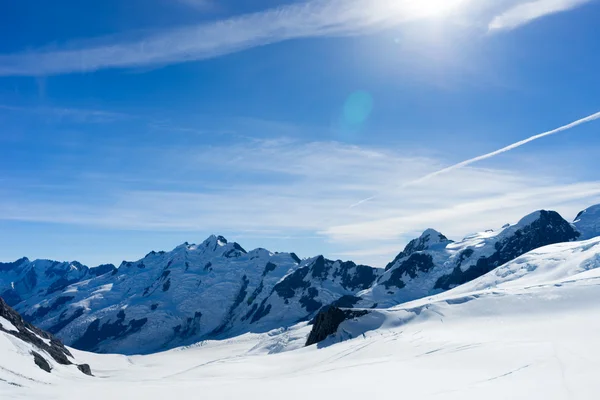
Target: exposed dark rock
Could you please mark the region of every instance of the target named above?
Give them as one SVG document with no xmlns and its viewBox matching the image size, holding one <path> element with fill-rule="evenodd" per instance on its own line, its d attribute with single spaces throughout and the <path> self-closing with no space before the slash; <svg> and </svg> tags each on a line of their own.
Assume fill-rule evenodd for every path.
<svg viewBox="0 0 600 400">
<path fill-rule="evenodd" d="M 262 291 L 264 287 L 262 280 L 261 283 L 259 285 L 248 298 L 247 303 L 249 305 L 253 303 L 256 298 Z"/>
<path fill-rule="evenodd" d="M 173 328 L 175 336 L 176 336 L 182 339 L 186 339 L 195 336 L 198 332 L 200 328 L 200 324 L 202 316 L 202 312 L 195 312 L 193 317 L 188 317 L 184 324 L 177 325 Z"/>
<path fill-rule="evenodd" d="M 248 319 L 257 311 L 258 305 L 257 303 L 254 303 L 249 311 L 242 317 L 242 321 L 246 321 Z"/>
<path fill-rule="evenodd" d="M 45 317 L 49 313 L 58 309 L 70 301 L 75 298 L 72 296 L 61 296 L 56 299 L 54 303 L 48 307 L 41 306 L 37 309 L 35 313 L 29 316 L 24 314 L 24 318 L 30 321 L 34 321 L 37 319 Z"/>
<path fill-rule="evenodd" d="M 311 271 L 312 278 L 319 278 L 323 280 L 327 278 L 328 268 L 332 263 L 328 260 L 327 260 L 322 256 L 318 256 L 310 267 Z"/>
<path fill-rule="evenodd" d="M 90 366 L 87 364 L 80 364 L 76 366 L 80 371 L 87 375 L 92 376 L 93 376 Z"/>
<path fill-rule="evenodd" d="M 250 282 L 245 274 L 242 278 L 242 285 L 239 290 L 233 303 L 229 309 L 227 313 L 225 318 L 219 327 L 216 328 L 213 332 L 213 334 L 219 334 L 226 330 L 228 324 L 231 322 L 235 310 L 243 301 L 247 295 L 247 290 Z"/>
<path fill-rule="evenodd" d="M 32 356 L 33 354 L 35 364 L 40 368 L 45 371 L 49 373 L 50 373 L 52 369 L 49 363 L 38 353 L 34 351 L 31 351 Z"/>
<path fill-rule="evenodd" d="M 52 283 L 48 288 L 46 292 L 46 294 L 51 294 L 53 293 L 64 289 L 70 285 L 79 281 L 79 279 L 77 278 L 69 279 L 65 277 L 61 277 Z"/>
<path fill-rule="evenodd" d="M 163 271 L 159 279 L 159 280 L 163 280 L 167 278 L 170 274 L 171 272 L 170 270 L 166 270 L 164 271 Z"/>
<path fill-rule="evenodd" d="M 219 241 L 225 244 L 229 243 L 228 242 L 226 238 L 220 235 L 217 237 L 217 241 Z"/>
<path fill-rule="evenodd" d="M 107 339 L 112 338 L 119 337 L 121 338 L 133 333 L 138 332 L 147 323 L 147 318 L 143 318 L 138 320 L 134 319 L 130 320 L 126 325 L 124 322 L 126 316 L 124 311 L 121 309 L 117 315 L 117 320 L 113 322 L 108 321 L 101 325 L 99 319 L 95 319 L 88 327 L 82 336 L 74 342 L 72 346 L 81 350 L 92 351 L 96 350 L 98 344 Z"/>
<path fill-rule="evenodd" d="M 281 297 L 285 299 L 289 299 L 295 296 L 296 290 L 301 289 L 306 289 L 310 287 L 310 283 L 305 281 L 304 280 L 307 275 L 309 271 L 309 267 L 303 267 L 295 271 L 280 282 L 276 284 L 273 290 Z"/>
<path fill-rule="evenodd" d="M 277 265 L 273 263 L 269 262 L 266 265 L 262 275 L 264 277 L 270 272 L 274 271 L 277 267 Z"/>
<path fill-rule="evenodd" d="M 574 240 L 581 235 L 576 230 L 556 212 L 541 210 L 536 220 L 520 229 L 504 240 L 496 243 L 494 252 L 491 256 L 478 259 L 475 265 L 470 267 L 464 271 L 458 266 L 449 274 L 438 279 L 435 285 L 435 289 L 447 290 L 475 279 L 487 273 L 501 265 L 537 248 L 552 244 Z"/>
<path fill-rule="evenodd" d="M 89 270 L 90 274 L 96 276 L 100 276 L 109 273 L 113 273 L 118 269 L 112 264 L 103 264 L 94 268 L 90 268 Z"/>
<path fill-rule="evenodd" d="M 315 299 L 318 295 L 318 290 L 312 287 L 308 289 L 307 294 L 301 297 L 299 301 L 302 306 L 310 313 L 312 313 L 320 309 L 324 305 Z"/>
<path fill-rule="evenodd" d="M 247 254 L 247 251 L 237 243 L 233 243 L 234 249 L 238 250 L 239 251 L 244 254 Z"/>
<path fill-rule="evenodd" d="M 368 311 L 343 310 L 337 307 L 328 307 L 319 313 L 315 318 L 313 327 L 307 339 L 306 346 L 310 346 L 324 340 L 329 336 L 336 333 L 340 324 L 344 321 L 366 315 Z"/>
<path fill-rule="evenodd" d="M 57 333 L 70 323 L 84 314 L 84 309 L 80 307 L 75 310 L 69 317 L 66 318 L 67 310 L 63 311 L 60 316 L 58 322 L 49 328 L 48 327 L 48 331 L 52 334 L 56 334 Z"/>
<path fill-rule="evenodd" d="M 246 275 L 245 274 L 242 278 L 242 285 L 231 307 L 232 311 L 238 307 L 243 301 L 246 297 L 247 295 L 247 291 L 249 283 L 250 283 Z"/>
<path fill-rule="evenodd" d="M 0 330 L 36 347 L 40 352 L 44 352 L 51 356 L 56 362 L 62 365 L 69 365 L 73 364 L 71 360 L 72 355 L 62 342 L 50 334 L 34 326 L 27 322 L 14 310 L 6 304 L 2 298 L 0 298 L 0 316 L 10 322 L 17 330 L 8 330 L 0 324 Z M 41 368 L 48 372 L 51 370 L 49 363 L 36 351 L 32 351 L 35 363 Z"/>
<path fill-rule="evenodd" d="M 412 278 L 416 278 L 418 272 L 426 273 L 434 267 L 432 256 L 424 253 L 415 253 L 411 255 L 392 271 L 388 279 L 382 284 L 388 289 L 391 287 L 404 288 L 406 285 L 401 278 L 406 274 Z"/>
<path fill-rule="evenodd" d="M 378 276 L 377 269 L 368 266 L 358 265 L 352 262 L 342 262 L 333 274 L 333 279 L 339 276 L 341 277 L 342 285 L 345 289 L 355 291 L 364 290 L 370 287 L 374 283 Z"/>
<path fill-rule="evenodd" d="M 330 304 L 332 305 L 331 306 L 343 308 L 351 308 L 355 306 L 361 299 L 362 298 L 350 295 L 346 295 L 344 296 Z"/>
<path fill-rule="evenodd" d="M 443 234 L 431 229 L 427 229 L 420 237 L 409 242 L 403 251 L 397 255 L 393 261 L 387 264 L 385 271 L 387 271 L 393 267 L 395 263 L 401 259 L 409 256 L 417 252 L 427 250 L 432 243 L 448 242 L 452 242 L 448 239 Z"/>
<path fill-rule="evenodd" d="M 463 262 L 467 259 L 468 259 L 474 254 L 474 250 L 469 248 L 469 249 L 464 250 L 460 255 L 460 257 L 458 261 L 458 266 L 461 266 Z"/>
<path fill-rule="evenodd" d="M 229 258 L 235 258 L 240 257 L 243 253 L 235 249 L 231 249 L 229 250 L 223 254 L 224 257 Z"/>
<path fill-rule="evenodd" d="M 270 305 L 265 306 L 266 302 L 266 298 L 258 308 L 254 314 L 251 320 L 251 323 L 254 323 L 258 321 L 262 318 L 269 314 L 270 311 L 272 307 L 271 303 Z"/>
</svg>

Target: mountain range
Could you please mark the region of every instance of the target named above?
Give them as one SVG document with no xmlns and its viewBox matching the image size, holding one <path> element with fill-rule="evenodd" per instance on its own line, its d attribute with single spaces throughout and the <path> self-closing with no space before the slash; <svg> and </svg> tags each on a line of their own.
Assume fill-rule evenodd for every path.
<svg viewBox="0 0 600 400">
<path fill-rule="evenodd" d="M 274 253 L 264 249 L 246 250 L 238 244 L 214 234 L 198 245 L 185 243 L 168 252 L 151 252 L 138 261 L 125 261 L 118 267 L 109 264 L 91 268 L 76 262 L 22 259 L 9 263 L 0 263 L 0 296 L 29 322 L 57 337 L 73 348 L 101 353 L 146 354 L 212 339 L 224 339 L 250 332 L 259 333 L 293 326 L 299 322 L 311 320 L 326 306 L 377 310 L 440 293 L 475 280 L 533 250 L 552 244 L 573 242 L 600 235 L 600 204 L 580 212 L 572 224 L 553 211 L 536 211 L 513 225 L 474 234 L 456 242 L 430 228 L 413 240 L 384 269 L 335 260 L 319 256 L 302 260 L 293 253 Z"/>
</svg>

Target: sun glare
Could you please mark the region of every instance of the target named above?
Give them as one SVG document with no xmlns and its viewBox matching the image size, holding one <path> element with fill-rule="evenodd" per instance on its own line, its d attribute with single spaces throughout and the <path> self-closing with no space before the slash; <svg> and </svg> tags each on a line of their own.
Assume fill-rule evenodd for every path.
<svg viewBox="0 0 600 400">
<path fill-rule="evenodd" d="M 452 12 L 461 8 L 468 0 L 392 0 L 388 1 L 380 2 L 381 7 L 394 14 L 404 19 L 437 18 L 445 17 Z"/>
</svg>

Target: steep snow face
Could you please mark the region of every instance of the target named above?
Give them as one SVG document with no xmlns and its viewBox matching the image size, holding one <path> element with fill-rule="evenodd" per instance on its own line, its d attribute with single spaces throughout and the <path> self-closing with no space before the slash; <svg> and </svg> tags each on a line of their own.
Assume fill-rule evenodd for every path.
<svg viewBox="0 0 600 400">
<path fill-rule="evenodd" d="M 576 228 L 581 234 L 581 240 L 589 239 L 600 236 L 600 204 L 588 208 L 580 212 L 575 219 L 574 224 Z"/>
<path fill-rule="evenodd" d="M 352 400 L 386 396 L 401 391 L 402 397 L 420 399 L 493 400 L 516 399 L 595 399 L 600 391 L 597 361 L 600 357 L 600 294 L 597 241 L 548 246 L 522 257 L 535 264 L 521 272 L 508 274 L 515 279 L 505 280 L 494 271 L 480 278 L 492 286 L 470 287 L 462 286 L 439 295 L 386 309 L 366 310 L 369 314 L 342 323 L 334 336 L 317 345 L 303 347 L 310 329 L 305 323 L 261 334 L 247 334 L 222 341 L 208 341 L 192 346 L 150 355 L 129 357 L 72 351 L 76 357 L 93 365 L 97 378 L 79 377 L 63 370 L 47 375 L 31 363 L 16 370 L 12 357 L 5 357 L 6 351 L 0 335 L 0 398 L 79 399 L 84 392 L 86 399 L 126 398 L 161 399 L 171 396 L 186 398 L 196 392 L 209 399 L 306 399 L 307 394 L 316 399 L 338 398 Z M 7 368 L 18 372 L 21 377 L 8 373 Z M 4 382 L 21 383 L 23 388 Z"/>
<path fill-rule="evenodd" d="M 78 370 L 87 374 L 92 374 L 88 365 L 76 365 L 72 354 L 61 342 L 52 336 L 24 321 L 21 316 L 0 298 L 0 353 L 3 364 L 0 368 L 0 384 L 5 383 L 20 387 L 29 380 L 26 376 L 35 376 L 43 379 L 56 368 L 69 369 L 73 372 Z"/>
<path fill-rule="evenodd" d="M 363 306 L 387 307 L 447 290 L 470 281 L 531 250 L 550 244 L 570 241 L 578 238 L 579 234 L 572 226 L 555 212 L 541 210 L 526 216 L 515 225 L 508 225 L 496 232 L 488 231 L 469 236 L 459 242 L 451 242 L 437 232 L 428 230 L 420 238 L 410 242 L 406 249 L 387 267 L 384 275 L 379 278 L 373 287 L 359 294 L 363 299 L 358 305 Z M 438 240 L 430 240 L 431 236 Z"/>
<path fill-rule="evenodd" d="M 71 284 L 86 279 L 112 272 L 117 268 L 111 265 L 103 265 L 96 268 L 90 268 L 77 262 L 60 262 L 48 260 L 39 260 L 31 261 L 27 258 L 23 258 L 11 263 L 0 263 L 0 295 L 9 305 L 13 306 L 31 297 L 39 294 L 50 295 L 65 288 Z"/>
</svg>

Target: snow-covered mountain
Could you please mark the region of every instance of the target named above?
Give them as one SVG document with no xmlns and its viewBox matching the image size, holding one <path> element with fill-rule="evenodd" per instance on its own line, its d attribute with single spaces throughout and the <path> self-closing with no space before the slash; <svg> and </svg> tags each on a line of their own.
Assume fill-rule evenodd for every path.
<svg viewBox="0 0 600 400">
<path fill-rule="evenodd" d="M 61 291 L 71 284 L 111 272 L 117 269 L 111 264 L 99 266 L 95 268 L 89 268 L 76 261 L 72 262 L 61 262 L 49 260 L 37 260 L 33 262 L 26 258 L 22 258 L 12 263 L 0 263 L 0 296 L 6 301 L 8 305 L 13 306 L 36 293 L 48 296 Z"/>
<path fill-rule="evenodd" d="M 457 243 L 431 228 L 414 240 L 384 269 L 327 259 L 322 256 L 301 260 L 293 253 L 273 253 L 264 249 L 246 250 L 220 236 L 212 236 L 199 245 L 185 243 L 169 252 L 152 252 L 136 262 L 123 262 L 118 268 L 108 265 L 96 268 L 88 268 L 76 262 L 70 263 L 22 259 L 10 264 L 0 264 L 0 293 L 29 321 L 55 335 L 71 346 L 84 350 L 130 354 L 149 353 L 210 339 L 221 339 L 251 332 L 259 333 L 287 327 L 311 319 L 325 306 L 369 308 L 384 308 L 444 291 L 475 279 L 531 250 L 550 244 L 578 240 L 584 227 L 593 226 L 593 213 L 585 212 L 586 222 L 570 224 L 553 211 L 538 211 L 524 218 L 515 225 L 507 225 L 497 231 L 488 231 L 471 235 Z"/>
<path fill-rule="evenodd" d="M 389 307 L 399 303 L 416 299 L 453 288 L 477 278 L 529 251 L 546 245 L 574 240 L 581 236 L 575 227 L 566 221 L 557 212 L 541 210 L 522 218 L 516 225 L 506 225 L 498 231 L 491 230 L 471 235 L 458 242 L 453 242 L 437 231 L 430 229 L 425 231 L 421 237 L 410 242 L 406 247 L 386 268 L 385 272 L 371 288 L 359 294 L 362 299 L 361 306 L 374 304 L 378 307 Z"/>
<path fill-rule="evenodd" d="M 10 298 L 20 299 L 16 306 L 29 321 L 57 335 L 76 348 L 101 352 L 146 353 L 193 343 L 206 338 L 217 338 L 251 331 L 260 332 L 283 326 L 288 326 L 314 315 L 322 306 L 371 286 L 381 270 L 348 262 L 333 262 L 320 256 L 302 261 L 294 253 L 272 253 L 262 248 L 248 252 L 236 243 L 230 243 L 223 237 L 212 236 L 199 245 L 184 244 L 169 252 L 152 252 L 137 262 L 123 262 L 119 268 L 89 269 L 77 263 L 56 263 L 23 259 L 14 263 L 2 265 L 3 281 Z"/>
<path fill-rule="evenodd" d="M 50 375 L 42 371 L 30 361 L 15 368 L 15 357 L 4 357 L 7 353 L 0 339 L 0 398 L 71 399 L 141 398 L 151 400 L 170 396 L 189 397 L 191 393 L 214 399 L 273 399 L 338 398 L 357 400 L 400 393 L 405 397 L 424 399 L 557 399 L 596 399 L 600 390 L 598 361 L 600 349 L 600 237 L 591 240 L 559 243 L 534 250 L 470 282 L 443 293 L 385 309 L 369 309 L 341 323 L 335 333 L 316 345 L 304 346 L 311 329 L 306 322 L 260 334 L 249 333 L 228 339 L 206 342 L 155 354 L 140 356 L 96 354 L 71 350 L 76 358 L 93 366 L 95 378 L 59 368 Z"/>
<path fill-rule="evenodd" d="M 581 234 L 580 240 L 589 239 L 600 235 L 600 203 L 599 205 L 595 205 L 581 211 L 575 218 L 574 225 Z"/>
</svg>

